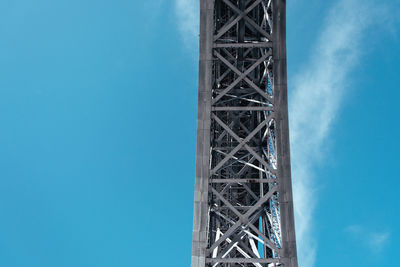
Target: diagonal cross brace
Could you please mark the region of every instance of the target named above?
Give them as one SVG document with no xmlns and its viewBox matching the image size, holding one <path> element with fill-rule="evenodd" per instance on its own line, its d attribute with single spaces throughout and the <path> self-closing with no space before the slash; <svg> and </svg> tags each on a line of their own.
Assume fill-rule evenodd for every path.
<svg viewBox="0 0 400 267">
<path fill-rule="evenodd" d="M 215 50 L 215 55 L 228 67 L 237 74 L 240 76 L 234 81 L 226 88 L 215 98 L 213 99 L 212 103 L 214 104 L 227 93 L 236 85 L 242 80 L 246 81 L 250 86 L 266 99 L 270 101 L 271 103 L 273 102 L 273 98 L 267 94 L 252 81 L 246 76 L 271 55 L 271 51 L 270 51 L 264 55 L 259 59 L 249 68 L 244 72 L 240 71 L 227 60 L 219 53 Z"/>
<path fill-rule="evenodd" d="M 257 229 L 249 220 L 248 218 L 247 218 L 234 207 L 233 206 L 230 202 L 225 199 L 218 191 L 213 188 L 211 188 L 212 192 L 233 212 L 240 218 L 238 219 L 244 223 L 247 223 L 248 226 L 260 236 L 262 237 L 263 241 L 265 241 L 271 249 L 278 249 L 274 243 Z"/>
<path fill-rule="evenodd" d="M 277 186 L 274 186 L 262 197 L 254 204 L 254 206 L 249 209 L 243 216 L 245 220 L 245 221 L 238 220 L 240 221 L 238 221 L 226 231 L 224 235 L 221 237 L 214 243 L 211 246 L 208 250 L 208 253 L 211 252 L 224 241 L 228 238 L 235 232 L 238 227 L 242 225 L 242 224 L 247 225 L 248 222 L 250 222 L 249 217 L 266 202 L 268 201 L 277 190 Z M 277 249 L 278 252 L 281 249 Z"/>
<path fill-rule="evenodd" d="M 224 250 L 221 250 L 220 254 L 223 255 L 229 251 L 234 244 L 233 241 L 235 242 L 241 239 L 246 235 L 248 235 L 249 234 L 244 231 L 237 235 L 232 236 L 232 241 L 229 245 L 224 248 Z M 259 211 L 254 214 L 254 218 L 257 218 L 262 212 L 262 210 Z M 253 222 L 253 220 L 249 220 L 252 222 Z"/>
<path fill-rule="evenodd" d="M 247 14 L 250 12 L 242 11 L 228 0 L 223 0 L 223 2 L 235 11 L 238 15 L 238 17 L 245 19 L 248 24 L 249 24 L 263 35 L 270 41 L 272 41 L 272 38 L 270 34 L 268 33 L 263 29 L 260 26 L 247 16 Z M 262 1 L 256 1 L 253 5 L 256 3 L 260 3 Z M 254 8 L 253 6 L 252 10 Z"/>
<path fill-rule="evenodd" d="M 227 159 L 224 163 L 236 153 L 242 146 L 239 146 L 243 143 L 242 139 L 238 136 L 224 123 L 223 123 L 213 112 L 212 117 L 219 125 L 223 127 L 226 132 L 227 132 L 240 143 L 232 152 L 228 154 L 224 160 Z M 276 174 L 276 170 L 271 167 L 263 158 L 248 145 L 246 144 L 247 142 L 242 145 L 259 161 L 259 162 L 263 164 L 263 166 L 267 168 L 272 174 Z M 269 121 L 272 119 L 272 115 L 269 115 L 260 125 L 264 123 L 265 121 Z M 255 136 L 254 135 L 254 129 L 248 136 L 252 135 L 251 137 Z M 235 149 L 239 147 L 239 149 L 235 150 Z M 233 151 L 235 151 L 236 152 L 232 154 Z M 216 166 L 213 170 L 217 168 Z M 255 128 L 258 129 L 259 127 Z M 216 165 L 219 166 L 220 164 Z"/>
<path fill-rule="evenodd" d="M 231 28 L 241 19 L 244 17 L 246 17 L 248 13 L 254 9 L 258 4 L 262 2 L 262 0 L 257 0 L 243 12 L 241 10 L 238 16 L 233 20 L 227 24 L 224 25 L 217 34 L 217 35 L 214 36 L 214 41 L 218 40 L 222 35 L 223 35 Z M 230 5 L 224 1 L 227 5 L 231 7 L 231 5 Z M 233 6 L 236 8 L 238 7 Z M 270 40 L 269 37 L 268 39 Z"/>
<path fill-rule="evenodd" d="M 265 120 L 258 125 L 245 139 L 241 140 L 240 141 L 240 142 L 230 153 L 211 170 L 211 175 L 214 175 L 218 169 L 219 169 L 231 158 L 244 146 L 245 146 L 248 141 L 250 141 L 253 136 L 256 135 L 259 130 L 267 124 L 270 118 L 270 116 L 268 116 Z M 213 114 L 211 115 L 215 118 L 217 117 Z"/>
</svg>

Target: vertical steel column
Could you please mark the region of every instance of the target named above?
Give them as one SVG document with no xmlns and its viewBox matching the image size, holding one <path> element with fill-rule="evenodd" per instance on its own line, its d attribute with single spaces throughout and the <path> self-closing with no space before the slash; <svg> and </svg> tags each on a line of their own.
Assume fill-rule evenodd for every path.
<svg viewBox="0 0 400 267">
<path fill-rule="evenodd" d="M 197 131 L 196 165 L 195 186 L 194 211 L 193 227 L 192 264 L 193 267 L 205 267 L 206 250 L 208 238 L 207 234 L 209 206 L 208 203 L 208 187 L 210 172 L 210 140 L 211 106 L 212 72 L 212 44 L 214 20 L 213 16 L 214 8 L 214 0 L 200 0 L 200 35 L 199 58 L 198 108 Z"/>
<path fill-rule="evenodd" d="M 276 103 L 277 121 L 279 125 L 277 128 L 277 135 L 280 139 L 277 149 L 278 155 L 278 174 L 280 178 L 279 188 L 280 196 L 279 201 L 280 205 L 281 217 L 282 245 L 282 257 L 284 266 L 297 266 L 297 257 L 295 233 L 294 214 L 291 176 L 290 149 L 288 115 L 287 84 L 287 69 L 286 46 L 286 0 L 276 0 L 274 3 L 273 30 L 273 49 L 274 71 L 274 83 Z"/>
<path fill-rule="evenodd" d="M 192 267 L 218 266 L 297 267 L 290 168 L 286 72 L 285 0 L 200 0 L 200 47 L 198 116 L 196 170 L 192 260 Z"/>
</svg>

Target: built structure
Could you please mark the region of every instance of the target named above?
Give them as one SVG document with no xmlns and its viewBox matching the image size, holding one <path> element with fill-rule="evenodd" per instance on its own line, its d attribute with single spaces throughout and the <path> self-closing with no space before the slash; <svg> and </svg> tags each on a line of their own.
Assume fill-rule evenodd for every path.
<svg viewBox="0 0 400 267">
<path fill-rule="evenodd" d="M 200 47 L 197 144 L 192 259 L 192 267 L 219 266 L 274 266 L 297 267 L 297 261 L 292 196 L 290 165 L 286 70 L 286 0 L 200 0 Z"/>
</svg>

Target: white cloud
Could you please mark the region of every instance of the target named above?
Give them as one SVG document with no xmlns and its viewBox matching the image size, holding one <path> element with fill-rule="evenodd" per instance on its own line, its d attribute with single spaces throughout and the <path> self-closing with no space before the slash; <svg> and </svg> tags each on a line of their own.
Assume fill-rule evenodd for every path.
<svg viewBox="0 0 400 267">
<path fill-rule="evenodd" d="M 189 49 L 197 48 L 199 29 L 199 0 L 175 0 L 175 10 L 177 18 L 177 24 L 181 35 L 185 45 Z"/>
<path fill-rule="evenodd" d="M 390 236 L 390 233 L 388 232 L 383 232 L 381 233 L 371 233 L 370 236 L 369 245 L 371 250 L 375 252 L 381 252 L 385 245 L 388 241 Z"/>
<path fill-rule="evenodd" d="M 336 117 L 340 110 L 340 105 L 344 95 L 348 89 L 351 81 L 350 74 L 359 60 L 363 48 L 362 41 L 366 38 L 367 30 L 376 18 L 370 1 L 354 0 L 339 0 L 331 9 L 308 64 L 302 68 L 292 82 L 294 89 L 290 96 L 289 108 L 291 136 L 292 169 L 298 254 L 299 260 L 299 266 L 309 267 L 314 266 L 317 246 L 314 233 L 313 211 L 317 199 L 316 190 L 317 177 L 315 177 L 313 170 L 324 156 L 324 151 Z"/>
<path fill-rule="evenodd" d="M 351 234 L 352 237 L 356 240 L 357 240 L 357 243 L 366 245 L 371 252 L 376 254 L 380 253 L 388 242 L 390 238 L 390 232 L 386 231 L 374 231 L 367 228 L 361 225 L 351 225 L 347 227 L 346 227 L 345 231 Z"/>
</svg>

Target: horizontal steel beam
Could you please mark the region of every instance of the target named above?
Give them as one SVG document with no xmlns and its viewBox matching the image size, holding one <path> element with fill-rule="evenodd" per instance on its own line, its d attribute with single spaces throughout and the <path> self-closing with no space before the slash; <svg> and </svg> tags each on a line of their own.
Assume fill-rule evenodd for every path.
<svg viewBox="0 0 400 267">
<path fill-rule="evenodd" d="M 230 106 L 232 107 L 212 107 L 212 111 L 272 111 L 273 109 L 273 107 L 269 107 L 265 106 L 266 107 L 254 106 L 248 106 L 238 107 L 234 107 Z"/>
<path fill-rule="evenodd" d="M 229 178 L 231 179 L 212 179 L 211 178 L 210 183 L 275 183 L 278 181 L 275 179 L 235 179 Z"/>
<path fill-rule="evenodd" d="M 254 42 L 246 42 L 244 43 L 216 43 L 214 44 L 214 48 L 267 48 L 272 47 L 272 43 L 270 42 L 264 42 L 260 43 Z"/>
<path fill-rule="evenodd" d="M 206 261 L 208 263 L 279 263 L 280 261 L 279 259 L 267 258 L 261 258 L 259 259 L 253 258 L 212 258 L 207 258 Z"/>
</svg>

